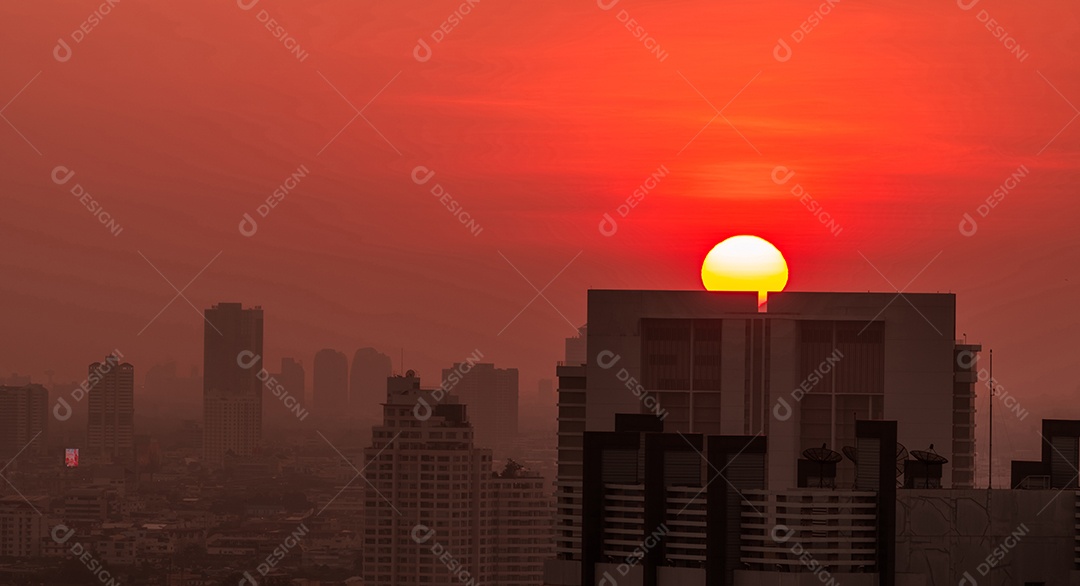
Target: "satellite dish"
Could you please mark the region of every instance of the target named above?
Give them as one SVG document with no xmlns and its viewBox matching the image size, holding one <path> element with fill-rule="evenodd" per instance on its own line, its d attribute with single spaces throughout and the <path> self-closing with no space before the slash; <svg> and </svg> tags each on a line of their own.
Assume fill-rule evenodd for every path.
<svg viewBox="0 0 1080 586">
<path fill-rule="evenodd" d="M 406 375 L 405 376 L 409 378 L 415 377 L 415 371 L 411 369 L 406 371 Z"/>
<path fill-rule="evenodd" d="M 824 443 L 821 448 L 811 448 L 803 451 L 802 454 L 805 459 L 816 462 L 823 463 L 829 462 L 834 463 L 839 462 L 844 458 L 840 455 L 842 454 L 827 448 Z"/>
<path fill-rule="evenodd" d="M 926 451 L 920 450 L 915 450 L 911 451 L 911 455 L 917 460 L 929 464 L 944 464 L 948 462 L 947 459 L 933 451 L 933 447 L 931 446 L 930 450 Z"/>
<path fill-rule="evenodd" d="M 851 461 L 855 464 L 859 463 L 858 462 L 857 457 L 857 449 L 853 446 L 843 446 L 842 449 L 843 454 Z"/>
<path fill-rule="evenodd" d="M 840 453 L 827 448 L 824 443 L 820 448 L 812 448 L 804 450 L 802 453 L 803 458 L 807 461 L 816 463 L 817 468 L 817 479 L 819 488 L 835 488 L 836 463 L 843 459 Z"/>
</svg>

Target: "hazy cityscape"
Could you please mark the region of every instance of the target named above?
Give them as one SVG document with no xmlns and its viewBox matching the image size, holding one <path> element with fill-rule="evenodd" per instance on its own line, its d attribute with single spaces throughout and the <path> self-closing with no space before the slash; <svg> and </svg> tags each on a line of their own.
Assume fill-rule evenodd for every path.
<svg viewBox="0 0 1080 586">
<path fill-rule="evenodd" d="M 453 0 L 408 3 L 254 0 L 170 3 L 76 2 L 6 3 L 0 9 L 0 326 L 0 586 L 1080 586 L 1080 383 L 1076 379 L 1080 123 L 1080 6 L 1064 0 L 942 2 L 557 0 L 546 4 Z"/>
</svg>

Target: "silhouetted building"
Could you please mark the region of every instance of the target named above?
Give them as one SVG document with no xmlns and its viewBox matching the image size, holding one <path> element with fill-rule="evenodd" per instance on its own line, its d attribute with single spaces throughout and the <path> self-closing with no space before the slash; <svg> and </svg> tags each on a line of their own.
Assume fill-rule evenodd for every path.
<svg viewBox="0 0 1080 586">
<path fill-rule="evenodd" d="M 211 467 L 222 467 L 227 452 L 239 456 L 249 456 L 256 453 L 261 442 L 262 424 L 262 385 L 257 376 L 260 366 L 255 360 L 263 355 L 263 310 L 259 307 L 243 309 L 241 303 L 220 303 L 205 311 L 204 338 L 204 410 L 203 453 L 206 464 Z"/>
<path fill-rule="evenodd" d="M 344 353 L 331 349 L 324 349 L 317 352 L 314 359 L 313 372 L 313 401 L 316 413 L 322 417 L 342 418 L 347 416 L 349 404 L 348 389 L 349 385 L 348 374 L 348 360 Z"/>
<path fill-rule="evenodd" d="M 392 362 L 390 357 L 370 347 L 358 349 L 354 354 L 351 367 L 349 398 L 351 412 L 359 419 L 378 420 L 381 413 L 381 405 L 385 398 L 387 378 L 391 376 L 393 372 Z"/>
<path fill-rule="evenodd" d="M 120 363 L 116 355 L 109 355 L 104 362 L 91 363 L 88 368 L 88 379 L 89 384 L 88 399 L 87 442 L 81 456 L 91 463 L 117 464 L 130 467 L 134 465 L 134 367 L 129 363 Z"/>
<path fill-rule="evenodd" d="M 761 584 L 865 586 L 1055 584 L 1077 575 L 1075 545 L 1080 536 L 1074 513 L 1080 506 L 1077 491 L 1046 488 L 1039 490 L 910 489 L 898 487 L 895 479 L 898 422 L 857 420 L 852 450 L 840 466 L 855 470 L 856 484 L 850 487 L 775 487 L 769 473 L 776 455 L 769 437 L 761 435 L 712 435 L 664 431 L 664 423 L 652 414 L 615 414 L 614 431 L 585 432 L 583 450 L 584 473 L 580 506 L 583 529 L 577 556 L 546 563 L 544 584 L 551 586 L 682 586 L 686 585 L 749 586 Z M 1043 424 L 1063 446 L 1076 441 L 1080 421 Z M 1076 451 L 1056 456 L 1061 469 L 1078 466 Z M 1047 473 L 1053 477 L 1058 465 L 1049 462 Z"/>
<path fill-rule="evenodd" d="M 6 462 L 21 452 L 30 455 L 44 455 L 48 445 L 47 438 L 48 416 L 48 392 L 43 385 L 27 383 L 19 386 L 0 386 L 0 460 Z"/>
<path fill-rule="evenodd" d="M 491 448 L 502 457 L 514 443 L 518 435 L 519 381 L 517 368 L 501 369 L 490 363 L 476 363 L 454 363 L 452 368 L 442 370 L 442 387 L 460 398 L 461 402 L 469 406 L 470 420 L 474 428 L 476 445 Z"/>
<path fill-rule="evenodd" d="M 592 290 L 588 292 L 587 362 L 581 366 L 558 366 L 559 392 L 557 555 L 569 560 L 579 556 L 581 481 L 588 468 L 581 458 L 584 431 L 613 431 L 616 413 L 652 414 L 662 420 L 666 431 L 686 434 L 767 436 L 769 441 L 768 478 L 772 489 L 798 488 L 798 460 L 802 451 L 827 445 L 836 451 L 855 445 L 856 420 L 891 419 L 899 421 L 898 440 L 915 450 L 934 444 L 951 463 L 942 473 L 941 486 L 970 489 L 974 483 L 974 364 L 980 347 L 955 341 L 955 295 L 906 293 L 904 303 L 896 302 L 894 293 L 816 293 L 788 292 L 771 294 L 766 312 L 759 313 L 756 294 L 695 291 L 622 291 Z M 833 481 L 837 487 L 853 485 L 855 470 L 842 465 Z"/>
<path fill-rule="evenodd" d="M 366 449 L 364 469 L 368 470 L 364 522 L 363 575 L 365 585 L 425 584 L 447 586 L 470 583 L 520 586 L 540 584 L 544 557 L 550 557 L 550 501 L 540 477 L 513 464 L 496 474 L 492 469 L 492 450 L 475 446 L 465 404 L 440 390 L 420 390 L 419 380 L 410 370 L 406 376 L 388 378 L 383 425 L 374 427 L 372 446 Z"/>
<path fill-rule="evenodd" d="M 1040 461 L 1011 460 L 1011 488 L 1040 489 L 1076 490 L 1080 485 L 1080 421 L 1070 420 L 1044 420 L 1042 422 L 1041 441 L 1042 457 Z"/>
<path fill-rule="evenodd" d="M 586 363 L 587 357 L 587 351 L 586 347 L 588 331 L 587 330 L 587 324 L 578 328 L 578 336 L 565 339 L 565 348 L 564 365 L 569 366 L 582 365 Z"/>
</svg>

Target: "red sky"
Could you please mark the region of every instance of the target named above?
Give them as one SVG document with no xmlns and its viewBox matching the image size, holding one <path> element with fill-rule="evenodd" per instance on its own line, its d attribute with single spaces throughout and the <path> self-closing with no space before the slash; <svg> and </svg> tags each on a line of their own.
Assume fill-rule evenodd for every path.
<svg viewBox="0 0 1080 586">
<path fill-rule="evenodd" d="M 240 301 L 266 309 L 266 355 L 298 355 L 308 367 L 317 348 L 373 345 L 405 360 L 433 385 L 440 369 L 478 349 L 499 365 L 520 367 L 524 392 L 553 375 L 564 337 L 585 320 L 586 288 L 698 288 L 700 264 L 709 247 L 732 234 L 753 233 L 774 242 L 789 259 L 792 290 L 895 290 L 944 291 L 958 293 L 960 333 L 994 347 L 998 378 L 1034 416 L 1080 417 L 1074 402 L 1080 205 L 1076 201 L 1080 90 L 1077 5 L 1069 1 L 981 2 L 966 11 L 953 0 L 913 5 L 890 2 L 652 2 L 622 0 L 607 12 L 590 0 L 539 4 L 480 1 L 437 43 L 431 36 L 462 2 L 396 3 L 261 0 L 247 12 L 232 0 L 165 3 L 120 2 L 77 44 L 71 35 L 102 3 L 79 1 L 59 3 L 7 3 L 0 24 L 0 103 L 7 123 L 0 124 L 3 340 L 0 344 L 0 371 L 79 378 L 88 363 L 116 347 L 139 368 L 172 358 L 184 365 L 200 363 L 202 319 L 180 298 L 140 333 L 175 293 L 144 256 L 180 288 L 221 252 L 184 293 L 200 309 L 218 301 Z M 237 224 L 302 164 L 311 172 L 261 223 L 254 237 L 240 235 Z M 661 164 L 671 171 L 606 238 L 597 228 Z M 113 237 L 69 191 L 77 182 L 124 227 Z M 438 182 L 484 229 L 474 237 L 429 190 Z M 1021 164 L 1031 172 L 983 218 L 976 210 Z M 835 237 L 789 190 L 797 182 L 843 228 Z M 302 62 L 260 22 L 271 17 L 309 54 Z M 668 55 L 662 62 L 621 22 L 632 18 Z M 983 21 L 991 18 L 1028 54 L 1020 61 Z M 957 229 L 965 211 L 977 218 L 979 231 L 967 238 Z M 410 175 L 420 165 L 436 172 L 429 184 L 416 185 Z M 57 165 L 76 172 L 64 187 L 50 179 Z M 782 187 L 770 179 L 779 164 L 796 172 Z M 536 293 L 516 269 L 536 285 L 555 307 L 539 297 L 499 334 Z M 434 48 L 426 63 L 412 56 L 419 38 Z M 53 58 L 58 38 L 73 47 L 69 61 Z M 785 63 L 773 57 L 778 38 L 794 49 Z"/>
</svg>

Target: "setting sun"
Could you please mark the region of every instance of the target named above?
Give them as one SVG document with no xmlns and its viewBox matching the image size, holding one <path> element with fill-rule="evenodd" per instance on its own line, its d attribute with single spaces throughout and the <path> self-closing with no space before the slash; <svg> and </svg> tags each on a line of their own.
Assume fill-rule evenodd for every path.
<svg viewBox="0 0 1080 586">
<path fill-rule="evenodd" d="M 750 235 L 741 235 L 731 237 L 718 244 L 707 254 L 702 266 L 702 283 L 708 291 L 756 291 L 759 295 L 759 306 L 765 303 L 768 292 L 778 292 L 783 290 L 788 280 L 788 267 L 783 255 L 774 245 L 759 237 Z"/>
</svg>

